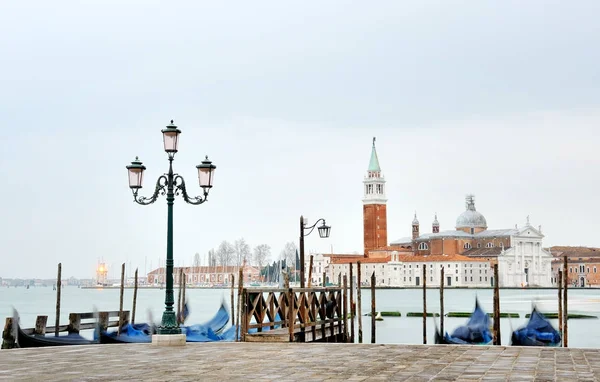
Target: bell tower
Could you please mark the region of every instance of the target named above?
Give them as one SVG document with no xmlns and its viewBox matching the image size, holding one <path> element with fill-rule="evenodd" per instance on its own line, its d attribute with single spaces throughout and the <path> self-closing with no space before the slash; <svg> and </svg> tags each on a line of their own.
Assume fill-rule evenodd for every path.
<svg viewBox="0 0 600 382">
<path fill-rule="evenodd" d="M 380 167 L 376 150 L 374 136 L 370 161 L 366 176 L 363 181 L 363 189 L 364 193 L 363 202 L 364 248 L 364 254 L 367 258 L 369 250 L 387 246 L 387 214 L 386 205 L 387 201 L 385 191 L 385 180 Z"/>
</svg>

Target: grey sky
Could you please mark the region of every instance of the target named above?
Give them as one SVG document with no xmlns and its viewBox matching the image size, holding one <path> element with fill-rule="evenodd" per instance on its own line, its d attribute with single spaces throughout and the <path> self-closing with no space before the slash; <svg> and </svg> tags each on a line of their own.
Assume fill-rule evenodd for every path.
<svg viewBox="0 0 600 382">
<path fill-rule="evenodd" d="M 475 193 L 477 209 L 485 215 L 491 229 L 523 225 L 527 216 L 546 233 L 545 245 L 597 245 L 598 129 L 600 122 L 599 1 L 424 1 L 306 2 L 295 5 L 286 2 L 10 1 L 0 2 L 0 117 L 4 124 L 0 168 L 5 184 L 0 190 L 3 204 L 1 277 L 53 277 L 59 261 L 66 276 L 91 277 L 99 257 L 116 268 L 123 261 L 147 270 L 165 257 L 166 205 L 164 198 L 148 208 L 133 204 L 124 166 L 138 154 L 148 168 L 144 192 L 150 194 L 155 178 L 168 168 L 159 130 L 172 118 L 183 132 L 175 166 L 199 194 L 194 166 L 207 154 L 219 168 L 208 204 L 191 207 L 178 198 L 175 207 L 175 261 L 190 263 L 195 251 L 203 255 L 225 239 L 246 238 L 250 245 L 269 243 L 276 258 L 286 241 L 297 240 L 298 217 L 303 213 L 313 221 L 322 216 L 333 226 L 331 239 L 307 238 L 307 249 L 340 252 L 362 251 L 362 178 L 368 164 L 372 136 L 376 136 L 380 162 L 388 183 L 388 239 L 407 236 L 415 209 L 426 233 L 436 210 L 443 229 L 451 229 L 464 206 L 464 194 Z"/>
</svg>

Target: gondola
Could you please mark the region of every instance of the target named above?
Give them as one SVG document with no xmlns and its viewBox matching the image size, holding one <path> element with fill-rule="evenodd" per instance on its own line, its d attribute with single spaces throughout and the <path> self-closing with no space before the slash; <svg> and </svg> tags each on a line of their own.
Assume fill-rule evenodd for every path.
<svg viewBox="0 0 600 382">
<path fill-rule="evenodd" d="M 56 336 L 52 335 L 40 335 L 36 334 L 30 335 L 25 333 L 20 326 L 17 326 L 17 330 L 18 334 L 17 339 L 18 346 L 22 348 L 56 346 L 79 345 L 88 345 L 97 344 L 98 341 L 87 339 L 78 334 L 72 333 L 65 335 Z"/>
<path fill-rule="evenodd" d="M 492 334 L 490 330 L 490 319 L 487 313 L 482 310 L 477 299 L 476 300 L 474 310 L 466 324 L 455 329 L 450 336 L 447 332 L 442 336 L 436 326 L 435 335 L 435 344 L 449 344 L 462 345 L 466 344 L 477 345 L 489 345 L 492 341 Z"/>
<path fill-rule="evenodd" d="M 186 335 L 186 342 L 204 342 L 225 341 L 232 340 L 235 336 L 235 330 L 223 331 L 230 319 L 228 309 L 223 301 L 215 316 L 206 323 L 187 326 L 180 326 L 182 333 Z M 156 333 L 153 327 L 146 324 L 137 324 L 133 325 L 127 324 L 121 328 L 121 335 L 117 334 L 117 330 L 109 332 L 105 331 L 100 332 L 99 336 L 99 340 L 101 344 L 116 343 L 148 343 L 152 342 L 152 334 Z"/>
<path fill-rule="evenodd" d="M 561 335 L 551 324 L 545 317 L 545 316 L 534 307 L 530 316 L 528 323 L 523 327 L 512 332 L 511 339 L 511 345 L 516 346 L 533 346 L 556 347 L 561 345 Z"/>
</svg>

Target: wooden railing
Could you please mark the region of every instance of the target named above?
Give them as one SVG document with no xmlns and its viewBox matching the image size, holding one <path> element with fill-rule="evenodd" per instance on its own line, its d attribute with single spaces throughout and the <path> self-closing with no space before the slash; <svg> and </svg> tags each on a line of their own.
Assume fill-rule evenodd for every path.
<svg viewBox="0 0 600 382">
<path fill-rule="evenodd" d="M 242 293 L 241 322 L 241 340 L 246 341 L 250 335 L 268 332 L 272 333 L 286 331 L 290 342 L 298 341 L 305 342 L 322 340 L 323 341 L 344 341 L 348 340 L 346 295 L 344 288 L 335 287 L 331 288 L 300 288 L 278 289 L 265 289 L 243 288 Z"/>
</svg>

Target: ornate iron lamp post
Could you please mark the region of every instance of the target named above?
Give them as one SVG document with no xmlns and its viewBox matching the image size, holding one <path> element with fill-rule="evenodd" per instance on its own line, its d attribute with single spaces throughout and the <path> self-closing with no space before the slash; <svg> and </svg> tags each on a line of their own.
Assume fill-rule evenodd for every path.
<svg viewBox="0 0 600 382">
<path fill-rule="evenodd" d="M 173 172 L 173 160 L 178 148 L 180 130 L 176 127 L 171 119 L 171 124 L 162 130 L 165 151 L 168 155 L 169 165 L 168 173 L 159 176 L 152 196 L 148 197 L 139 196 L 138 192 L 142 187 L 144 172 L 146 168 L 137 157 L 127 168 L 129 177 L 129 186 L 132 190 L 135 202 L 142 205 L 148 205 L 154 203 L 160 194 L 166 195 L 168 210 L 167 233 L 166 285 L 165 308 L 162 317 L 161 325 L 157 330 L 158 334 L 182 334 L 177 324 L 176 315 L 173 309 L 174 302 L 173 281 L 173 207 L 175 196 L 180 194 L 187 203 L 197 205 L 204 203 L 207 199 L 208 194 L 213 185 L 214 175 L 216 167 L 207 157 L 202 163 L 196 166 L 198 172 L 199 184 L 203 191 L 203 196 L 189 196 L 186 189 L 184 178 L 180 175 Z"/>
<path fill-rule="evenodd" d="M 312 226 L 307 226 L 305 220 L 302 215 L 300 218 L 300 279 L 300 287 L 303 288 L 305 287 L 305 281 L 304 248 L 304 237 L 310 235 L 319 222 L 322 222 L 322 225 L 318 227 L 319 236 L 322 238 L 328 238 L 330 234 L 331 227 L 326 224 L 325 219 L 321 218 L 315 222 Z"/>
</svg>

